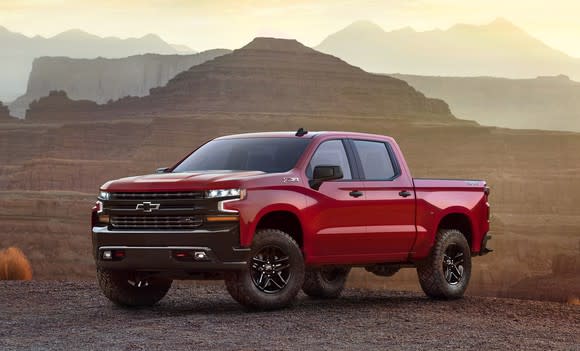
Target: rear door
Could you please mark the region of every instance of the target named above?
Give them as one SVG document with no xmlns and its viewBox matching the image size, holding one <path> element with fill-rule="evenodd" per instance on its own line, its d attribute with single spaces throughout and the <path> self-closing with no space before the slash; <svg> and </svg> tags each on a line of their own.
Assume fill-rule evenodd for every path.
<svg viewBox="0 0 580 351">
<path fill-rule="evenodd" d="M 365 238 L 367 242 L 358 246 L 361 253 L 372 257 L 390 259 L 398 259 L 405 258 L 410 251 L 416 238 L 415 215 L 415 194 L 412 179 L 402 171 L 392 146 L 385 140 L 362 140 L 354 139 L 349 141 L 353 148 L 360 175 L 363 180 L 363 191 L 365 195 L 364 209 L 363 213 L 367 228 Z"/>
</svg>

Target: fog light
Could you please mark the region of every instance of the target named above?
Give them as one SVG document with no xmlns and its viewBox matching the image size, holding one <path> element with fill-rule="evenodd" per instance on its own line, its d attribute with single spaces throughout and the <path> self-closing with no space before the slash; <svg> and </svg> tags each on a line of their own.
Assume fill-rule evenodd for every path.
<svg viewBox="0 0 580 351">
<path fill-rule="evenodd" d="M 204 252 L 195 252 L 194 254 L 194 258 L 197 260 L 203 260 L 207 259 L 207 254 Z"/>
<path fill-rule="evenodd" d="M 104 251 L 103 250 L 102 257 L 105 260 L 112 260 L 113 256 L 112 251 L 108 250 Z"/>
</svg>

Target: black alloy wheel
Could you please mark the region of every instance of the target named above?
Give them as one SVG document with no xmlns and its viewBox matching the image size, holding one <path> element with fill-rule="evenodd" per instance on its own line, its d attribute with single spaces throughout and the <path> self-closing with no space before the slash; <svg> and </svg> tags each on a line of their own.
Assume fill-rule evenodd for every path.
<svg viewBox="0 0 580 351">
<path fill-rule="evenodd" d="M 225 276 L 225 282 L 227 290 L 234 299 L 246 307 L 255 310 L 272 310 L 286 307 L 292 304 L 304 281 L 305 267 L 303 255 L 299 246 L 292 236 L 278 229 L 261 229 L 255 233 L 250 254 L 247 261 L 247 268 L 245 269 L 227 272 Z"/>
<path fill-rule="evenodd" d="M 270 294 L 277 293 L 286 287 L 291 276 L 291 269 L 289 256 L 284 253 L 279 247 L 273 246 L 268 246 L 263 248 L 252 257 L 251 272 L 252 280 L 255 286 L 262 292 Z"/>
<path fill-rule="evenodd" d="M 460 283 L 463 277 L 464 271 L 464 255 L 462 249 L 457 245 L 450 245 L 445 251 L 443 258 L 443 270 L 446 281 L 451 285 L 456 285 Z"/>
<path fill-rule="evenodd" d="M 469 283 L 471 274 L 471 249 L 465 235 L 460 231 L 456 229 L 443 229 L 439 230 L 434 244 L 429 255 L 424 259 L 417 262 L 417 271 L 420 284 L 425 294 L 433 298 L 440 299 L 456 299 L 463 296 Z"/>
</svg>

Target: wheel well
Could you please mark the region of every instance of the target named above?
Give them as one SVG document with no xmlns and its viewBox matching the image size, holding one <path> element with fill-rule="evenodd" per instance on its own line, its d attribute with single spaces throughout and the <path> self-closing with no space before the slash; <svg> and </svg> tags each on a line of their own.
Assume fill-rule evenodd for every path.
<svg viewBox="0 0 580 351">
<path fill-rule="evenodd" d="M 304 247 L 303 246 L 303 233 L 301 224 L 299 220 L 296 215 L 290 212 L 284 211 L 274 211 L 276 212 L 271 212 L 263 216 L 260 220 L 256 228 L 256 231 L 263 229 L 277 229 L 282 231 L 288 234 L 296 241 L 300 248 Z"/>
<path fill-rule="evenodd" d="M 453 213 L 445 216 L 441 221 L 439 225 L 438 229 L 456 229 L 460 231 L 466 238 L 470 247 L 472 246 L 472 228 L 470 219 L 466 215 L 458 213 Z"/>
</svg>

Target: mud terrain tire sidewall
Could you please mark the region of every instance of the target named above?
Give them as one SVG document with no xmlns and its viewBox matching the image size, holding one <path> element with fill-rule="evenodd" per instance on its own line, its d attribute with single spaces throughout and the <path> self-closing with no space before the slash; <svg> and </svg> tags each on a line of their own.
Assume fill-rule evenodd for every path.
<svg viewBox="0 0 580 351">
<path fill-rule="evenodd" d="M 329 299 L 338 298 L 343 291 L 350 269 L 349 267 L 313 267 L 306 270 L 304 283 L 302 288 L 305 294 L 311 297 L 316 298 Z M 333 278 L 329 280 L 327 276 L 324 274 L 324 270 L 329 270 L 329 269 L 333 270 L 332 274 Z"/>
<path fill-rule="evenodd" d="M 99 285 L 104 295 L 116 305 L 127 307 L 152 306 L 163 298 L 170 289 L 172 282 L 171 280 L 152 277 L 147 280 L 150 285 L 143 287 L 137 287 L 132 285 L 127 281 L 132 278 L 128 272 L 102 269 L 97 269 L 97 277 Z"/>
<path fill-rule="evenodd" d="M 417 264 L 417 271 L 421 287 L 427 296 L 434 298 L 439 299 L 454 299 L 461 298 L 467 288 L 470 279 L 471 271 L 471 254 L 469 245 L 465 237 L 460 231 L 453 229 L 443 229 L 438 232 L 434 246 L 429 256 L 424 260 Z M 455 285 L 451 285 L 445 278 L 443 267 L 443 256 L 447 248 L 452 245 L 457 245 L 463 253 L 464 260 L 463 267 L 463 275 L 461 281 Z"/>
<path fill-rule="evenodd" d="M 251 252 L 248 259 L 248 268 L 241 271 L 227 273 L 225 281 L 227 290 L 234 299 L 242 305 L 251 309 L 260 310 L 272 310 L 286 307 L 293 303 L 297 294 L 301 288 L 304 280 L 304 261 L 302 253 L 296 241 L 289 235 L 279 230 L 269 229 L 259 231 L 255 234 Z M 285 253 L 289 257 L 290 271 L 290 276 L 286 286 L 280 291 L 273 293 L 267 293 L 259 290 L 252 279 L 250 267 L 253 257 L 264 248 L 271 246 L 275 246 Z"/>
</svg>

